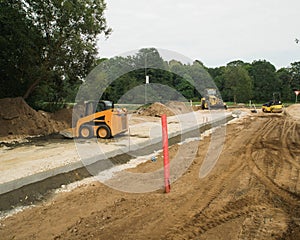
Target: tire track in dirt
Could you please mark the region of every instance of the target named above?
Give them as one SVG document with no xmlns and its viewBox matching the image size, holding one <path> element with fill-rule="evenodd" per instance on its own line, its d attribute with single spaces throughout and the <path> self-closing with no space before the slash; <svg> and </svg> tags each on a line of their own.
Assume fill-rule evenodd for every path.
<svg viewBox="0 0 300 240">
<path fill-rule="evenodd" d="M 285 232 L 288 226 L 286 217 L 283 212 L 277 209 L 271 208 L 265 208 L 261 211 L 257 211 L 247 217 L 243 222 L 240 234 L 239 233 L 238 239 L 243 240 L 247 240 L 252 239 L 250 240 L 271 239 L 281 239 L 283 232 Z M 276 212 L 276 214 L 273 213 Z"/>
<path fill-rule="evenodd" d="M 283 128 L 281 133 L 282 145 L 281 149 L 283 156 L 286 156 L 284 160 L 283 167 L 286 162 L 291 165 L 283 168 L 287 172 L 282 178 L 280 182 L 284 184 L 289 191 L 299 196 L 299 192 L 297 186 L 299 185 L 299 181 L 300 175 L 299 176 L 300 165 L 298 162 L 299 151 L 295 151 L 299 146 L 299 132 L 300 126 L 295 120 L 286 118 L 285 117 L 284 121 L 286 128 Z M 288 174 L 288 178 L 284 177 Z"/>
<path fill-rule="evenodd" d="M 255 135 L 247 145 L 246 151 L 246 155 L 251 156 L 247 158 L 247 163 L 249 167 L 252 171 L 265 186 L 271 191 L 282 198 L 290 204 L 295 205 L 299 205 L 299 197 L 295 193 L 288 190 L 278 184 L 276 180 L 278 177 L 278 172 L 271 174 L 276 177 L 273 179 L 268 175 L 267 175 L 262 167 L 259 166 L 258 162 L 262 161 L 265 157 L 268 158 L 268 154 L 270 154 L 268 151 L 269 148 L 263 149 L 257 149 L 258 143 L 264 142 L 265 139 L 270 139 L 270 135 L 274 133 L 275 130 L 278 125 L 283 124 L 283 130 L 284 134 L 280 134 L 282 143 L 287 145 L 287 140 L 289 133 L 293 126 L 288 126 L 289 124 L 285 122 L 282 122 L 282 118 L 272 118 L 272 115 L 269 120 L 265 123 L 264 129 L 258 129 Z M 297 164 L 291 162 L 290 160 L 279 158 L 281 167 L 277 168 L 276 166 L 275 170 L 280 169 L 287 170 L 283 166 L 287 164 L 290 164 L 297 168 L 299 168 Z M 287 150 L 281 150 L 287 155 Z M 296 180 L 299 181 L 299 173 Z M 260 150 L 259 154 L 256 153 Z"/>
<path fill-rule="evenodd" d="M 230 159 L 230 163 L 227 165 L 231 166 L 225 169 L 227 170 L 220 176 L 221 175 L 215 175 L 213 180 L 208 182 L 210 183 L 207 186 L 208 189 L 210 189 L 207 194 L 208 196 L 208 200 L 206 204 L 204 204 L 200 213 L 206 211 L 204 210 L 208 209 L 212 202 L 216 199 L 217 199 L 220 194 L 226 189 L 228 182 L 233 179 L 244 169 L 246 165 L 243 161 L 236 161 L 234 160 L 234 156 L 231 155 L 233 154 L 228 154 L 228 155 L 224 153 L 225 158 Z M 229 150 L 230 147 L 242 142 L 239 138 L 241 136 L 240 133 L 243 129 L 239 129 L 239 131 L 237 132 L 231 133 L 231 135 L 228 135 L 227 138 L 235 139 L 235 142 L 226 147 L 226 142 L 225 145 L 224 151 Z M 245 158 L 245 155 L 243 150 L 241 149 L 237 150 L 236 148 L 236 153 L 234 154 L 241 157 L 241 159 Z M 221 159 L 220 162 L 222 161 Z"/>
<path fill-rule="evenodd" d="M 231 212 L 230 207 L 220 210 L 220 212 L 216 214 L 215 212 L 208 212 L 211 205 L 222 193 L 227 187 L 226 181 L 230 181 L 230 179 L 235 177 L 235 172 L 239 172 L 244 166 L 237 163 L 229 169 L 227 174 L 225 174 L 221 177 L 215 178 L 207 184 L 205 188 L 208 189 L 205 196 L 199 195 L 195 198 L 189 200 L 183 207 L 188 209 L 185 215 L 192 216 L 188 219 L 182 219 L 178 218 L 178 222 L 172 228 L 169 234 L 161 239 L 173 239 L 177 236 L 182 236 L 178 239 L 194 239 L 192 237 L 198 236 L 206 231 L 226 222 L 231 221 L 239 215 L 238 212 Z"/>
<path fill-rule="evenodd" d="M 282 138 L 282 149 L 285 154 L 286 155 L 291 157 L 286 159 L 290 164 L 291 164 L 298 169 L 300 169 L 300 164 L 293 160 L 294 158 L 294 154 L 292 154 L 292 152 L 289 146 L 291 146 L 293 142 L 296 143 L 295 138 L 296 140 L 297 135 L 296 134 L 297 130 L 295 129 L 299 126 L 298 125 L 295 121 L 287 120 L 285 118 L 285 122 L 289 122 L 290 126 L 285 129 L 286 128 L 283 128 L 282 133 L 281 140 Z M 288 137 L 289 135 L 290 137 L 290 138 Z"/>
<path fill-rule="evenodd" d="M 192 221 L 185 227 L 187 234 L 188 238 L 192 239 L 218 226 L 242 217 L 250 215 L 256 212 L 260 212 L 265 210 L 267 208 L 259 204 L 255 205 L 250 199 L 243 199 L 245 200 L 233 202 L 234 203 L 226 205 L 223 209 L 219 211 L 215 211 L 210 214 L 204 214 L 200 213 L 195 215 Z"/>
<path fill-rule="evenodd" d="M 241 231 L 239 239 L 268 239 L 272 236 L 276 236 L 280 237 L 285 230 L 285 226 L 278 227 L 279 222 L 267 222 L 263 215 L 267 213 L 270 206 L 259 203 L 247 198 L 233 202 L 233 204 L 228 204 L 218 211 L 209 211 L 211 203 L 219 198 L 221 194 L 227 187 L 226 181 L 230 182 L 235 179 L 237 175 L 241 174 L 244 165 L 239 165 L 231 168 L 228 174 L 221 178 L 215 179 L 213 182 L 214 186 L 210 186 L 212 190 L 208 194 L 208 202 L 200 211 L 193 216 L 191 220 L 175 231 L 175 234 L 168 235 L 167 239 L 171 239 L 178 234 L 178 235 L 183 236 L 178 239 L 193 239 L 205 233 L 210 230 L 228 222 L 234 221 L 236 219 L 243 218 L 248 219 L 252 217 L 257 219 L 248 223 L 244 230 Z M 246 145 L 245 152 L 241 157 L 241 159 L 247 159 L 246 162 L 258 180 L 264 184 L 266 189 L 275 193 L 290 203 L 295 205 L 299 204 L 299 199 L 294 194 L 279 186 L 268 177 L 271 170 L 268 164 L 264 165 L 267 167 L 265 172 L 263 168 L 258 166 L 252 156 L 252 152 L 257 153 L 257 157 L 262 160 L 263 158 L 269 156 L 256 151 L 254 146 L 256 142 L 263 142 L 269 138 L 274 132 L 278 125 L 274 121 L 272 118 L 266 118 L 261 125 L 259 125 L 251 139 Z M 275 177 L 277 173 L 276 170 L 271 172 Z M 273 147 L 277 150 L 280 151 L 280 147 Z M 268 230 L 268 227 L 275 225 L 273 227 Z M 276 119 L 280 119 L 280 117 L 276 117 Z"/>
<path fill-rule="evenodd" d="M 300 129 L 299 125 L 296 121 L 288 119 L 285 119 L 285 122 L 288 122 L 290 126 L 286 129 L 283 129 L 282 134 L 282 149 L 283 153 L 288 157 L 286 159 L 291 166 L 290 167 L 289 172 L 290 170 L 289 179 L 292 181 L 288 181 L 285 179 L 288 182 L 286 184 L 290 191 L 298 195 L 299 197 L 300 193 L 299 189 L 300 179 L 300 165 L 297 161 L 299 152 L 295 153 L 295 148 L 299 148 L 299 129 Z"/>
<path fill-rule="evenodd" d="M 233 220 L 256 211 L 260 211 L 265 208 L 264 206 L 256 205 L 252 201 L 244 200 L 244 204 L 240 204 L 235 202 L 226 206 L 218 211 L 211 211 L 210 207 L 213 202 L 219 198 L 223 191 L 227 189 L 229 184 L 236 179 L 247 166 L 245 162 L 241 161 L 236 161 L 235 157 L 231 156 L 225 156 L 226 159 L 230 159 L 230 163 L 225 164 L 228 168 L 220 175 L 216 174 L 211 181 L 209 181 L 205 188 L 208 189 L 205 196 L 201 196 L 194 199 L 187 215 L 193 216 L 187 221 L 186 218 L 184 223 L 178 219 L 178 223 L 172 229 L 171 233 L 167 234 L 163 239 L 185 239 L 193 239 L 209 230 L 214 228 L 227 222 L 233 221 Z M 240 132 L 245 129 L 242 128 L 226 137 L 236 140 L 227 147 L 227 151 L 238 143 L 242 143 L 241 135 Z M 235 149 L 235 155 L 242 159 L 246 158 L 244 149 Z M 191 199 L 187 204 L 191 205 Z"/>
<path fill-rule="evenodd" d="M 267 121 L 264 126 L 261 130 L 260 134 L 263 136 L 263 139 L 266 139 L 266 135 L 267 137 L 277 126 L 273 124 L 273 120 L 270 118 L 263 117 L 266 119 L 267 119 Z"/>
<path fill-rule="evenodd" d="M 101 239 L 117 239 L 115 240 L 124 239 L 133 239 L 128 236 L 136 234 L 137 229 L 150 228 L 159 224 L 160 219 L 158 213 L 155 215 L 141 216 L 144 211 L 147 211 L 152 208 L 151 203 L 145 202 L 141 198 L 134 199 L 120 198 L 111 205 L 101 211 L 94 211 L 91 215 L 87 217 L 82 219 L 71 226 L 64 232 L 54 237 L 56 239 L 93 239 L 97 237 L 95 236 L 101 236 Z M 122 231 L 126 228 L 126 236 Z M 118 233 L 116 235 L 112 234 L 112 228 L 114 233 Z M 144 221 L 140 221 L 141 217 Z M 127 223 L 124 219 L 128 219 Z"/>
</svg>

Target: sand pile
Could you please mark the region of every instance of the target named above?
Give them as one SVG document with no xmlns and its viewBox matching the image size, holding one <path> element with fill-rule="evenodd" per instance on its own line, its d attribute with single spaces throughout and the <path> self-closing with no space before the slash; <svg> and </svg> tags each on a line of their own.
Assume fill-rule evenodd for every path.
<svg viewBox="0 0 300 240">
<path fill-rule="evenodd" d="M 163 114 L 165 114 L 168 116 L 173 116 L 175 115 L 187 113 L 193 111 L 192 108 L 189 107 L 184 104 L 186 103 L 171 101 L 173 102 L 169 102 L 165 105 L 161 103 L 157 102 L 154 103 L 147 108 L 143 108 L 138 111 L 138 114 L 145 116 L 150 116 L 159 117 Z"/>
<path fill-rule="evenodd" d="M 147 108 L 143 108 L 138 111 L 138 114 L 145 116 L 150 116 L 159 117 L 163 114 L 166 114 L 168 116 L 173 116 L 176 114 L 173 111 L 163 104 L 158 102 L 156 102 L 152 104 Z"/>
<path fill-rule="evenodd" d="M 169 109 L 177 115 L 179 114 L 183 114 L 186 113 L 191 112 L 193 111 L 192 107 L 189 105 L 187 105 L 183 102 L 173 101 L 169 101 L 171 102 L 167 102 L 166 105 Z"/>
<path fill-rule="evenodd" d="M 67 109 L 61 110 L 53 114 L 42 111 L 36 111 L 29 106 L 24 100 L 24 99 L 20 97 L 18 98 L 10 98 L 0 99 L 0 137 L 25 136 L 46 135 L 58 132 L 70 126 L 72 117 L 72 109 Z"/>
<path fill-rule="evenodd" d="M 300 120 L 300 104 L 294 104 L 285 109 L 285 114 L 297 120 Z"/>
</svg>

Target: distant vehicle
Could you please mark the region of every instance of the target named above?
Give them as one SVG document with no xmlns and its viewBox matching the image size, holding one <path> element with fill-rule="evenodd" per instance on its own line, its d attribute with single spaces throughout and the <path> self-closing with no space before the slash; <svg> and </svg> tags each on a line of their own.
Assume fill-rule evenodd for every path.
<svg viewBox="0 0 300 240">
<path fill-rule="evenodd" d="M 264 104 L 263 103 L 262 110 L 264 112 L 277 113 L 281 113 L 283 110 L 283 105 L 280 98 L 280 94 L 278 93 L 273 93 L 273 100 L 271 100 L 268 102 Z"/>
<path fill-rule="evenodd" d="M 127 131 L 128 129 L 127 112 L 123 110 L 119 110 L 114 108 L 113 102 L 109 101 L 88 101 L 76 105 L 73 113 L 73 127 L 60 132 L 60 134 L 68 138 L 87 138 L 96 137 L 106 139 Z M 75 117 L 78 119 L 74 119 Z"/>
<path fill-rule="evenodd" d="M 205 91 L 204 95 L 201 99 L 201 108 L 204 109 L 227 109 L 227 107 L 226 103 L 224 103 L 220 97 L 219 97 L 215 88 L 206 88 Z"/>
</svg>

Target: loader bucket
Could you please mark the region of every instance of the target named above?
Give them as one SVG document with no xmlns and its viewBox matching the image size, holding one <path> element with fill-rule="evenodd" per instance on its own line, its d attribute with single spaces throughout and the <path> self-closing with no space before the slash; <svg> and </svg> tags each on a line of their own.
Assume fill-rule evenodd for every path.
<svg viewBox="0 0 300 240">
<path fill-rule="evenodd" d="M 74 138 L 73 129 L 71 128 L 67 129 L 66 129 L 59 132 L 59 134 L 67 138 Z"/>
</svg>

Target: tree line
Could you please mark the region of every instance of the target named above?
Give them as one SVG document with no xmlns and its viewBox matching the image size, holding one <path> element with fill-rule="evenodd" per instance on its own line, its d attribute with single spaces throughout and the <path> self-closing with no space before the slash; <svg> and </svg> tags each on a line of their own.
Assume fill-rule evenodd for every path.
<svg viewBox="0 0 300 240">
<path fill-rule="evenodd" d="M 208 70 L 222 94 L 222 96 L 225 101 L 238 102 L 246 102 L 250 100 L 260 103 L 271 99 L 274 92 L 280 93 L 282 100 L 288 102 L 294 101 L 295 97 L 294 90 L 300 88 L 300 62 L 293 62 L 287 67 L 281 68 L 277 70 L 273 64 L 265 60 L 258 60 L 248 63 L 238 60 L 229 63 L 225 66 L 214 68 L 209 68 Z"/>
<path fill-rule="evenodd" d="M 300 89 L 300 62 L 292 62 L 289 67 L 281 68 L 277 70 L 273 64 L 265 60 L 257 60 L 250 63 L 244 62 L 240 60 L 233 61 L 224 66 L 213 68 L 206 67 L 201 61 L 197 60 L 190 64 L 185 64 L 175 60 L 165 61 L 161 58 L 157 50 L 153 48 L 142 49 L 133 57 L 122 58 L 123 61 L 141 68 L 124 75 L 116 80 L 105 92 L 103 97 L 117 101 L 124 94 L 131 89 L 137 86 L 145 83 L 145 75 L 149 75 L 151 83 L 159 83 L 170 86 L 178 91 L 188 100 L 199 101 L 203 92 L 197 90 L 193 82 L 198 79 L 197 84 L 200 84 L 202 88 L 216 87 L 225 102 L 246 103 L 250 100 L 257 103 L 262 103 L 271 100 L 274 92 L 280 93 L 282 101 L 291 102 L 295 100 L 294 89 Z M 120 58 L 116 59 L 109 59 L 106 61 L 121 61 Z M 144 70 L 146 61 L 148 64 Z M 211 78 L 213 83 L 209 79 Z"/>
<path fill-rule="evenodd" d="M 104 0 L 50 0 L 46 1 L 34 0 L 10 0 L 0 1 L 0 98 L 22 96 L 32 106 L 36 108 L 45 108 L 44 102 L 59 103 L 74 102 L 79 88 L 84 85 L 85 78 L 99 63 L 110 70 L 101 76 L 100 80 L 116 78 L 104 91 L 102 98 L 112 100 L 116 102 L 132 89 L 145 84 L 145 76 L 150 76 L 150 82 L 168 86 L 181 94 L 187 100 L 200 101 L 201 93 L 194 84 L 200 85 L 201 90 L 205 87 L 217 87 L 224 101 L 237 102 L 246 102 L 250 100 L 257 102 L 268 101 L 272 96 L 273 92 L 280 92 L 283 101 L 294 101 L 294 89 L 300 89 L 300 62 L 295 62 L 286 67 L 277 70 L 273 64 L 265 60 L 259 60 L 248 63 L 239 60 L 231 62 L 224 66 L 213 68 L 206 67 L 201 61 L 196 60 L 192 63 L 188 64 L 175 60 L 165 61 L 155 48 L 140 49 L 136 55 L 124 57 L 116 57 L 108 59 L 98 59 L 97 37 L 102 34 L 108 37 L 112 30 L 107 26 L 104 11 L 106 7 Z M 143 94 L 141 91 L 137 97 L 138 101 L 143 101 Z M 119 76 L 120 70 L 124 70 L 125 74 Z M 160 100 L 160 95 L 152 100 Z M 149 91 L 157 91 L 151 87 Z M 96 90 L 98 86 L 91 86 Z M 126 73 L 125 68 L 130 69 Z M 167 96 L 161 96 L 162 100 Z"/>
</svg>

